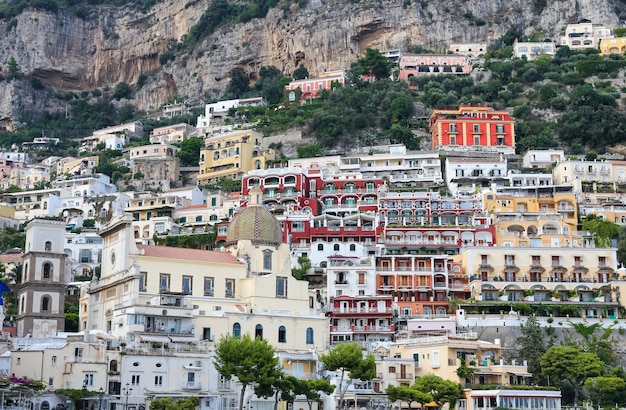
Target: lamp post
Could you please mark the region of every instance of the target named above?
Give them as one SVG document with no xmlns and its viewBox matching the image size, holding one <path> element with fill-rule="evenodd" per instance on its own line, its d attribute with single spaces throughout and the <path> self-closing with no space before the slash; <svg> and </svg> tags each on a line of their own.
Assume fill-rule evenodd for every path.
<svg viewBox="0 0 626 410">
<path fill-rule="evenodd" d="M 122 387 L 122 393 L 125 397 L 125 405 L 124 410 L 128 410 L 128 403 L 129 397 L 133 390 L 129 383 L 126 383 L 126 385 L 123 389 Z"/>
<path fill-rule="evenodd" d="M 87 381 L 85 380 L 82 387 L 81 391 L 82 395 L 82 410 L 86 410 L 86 405 L 85 398 L 87 391 Z"/>
<path fill-rule="evenodd" d="M 99 404 L 98 409 L 101 410 L 102 410 L 102 402 L 104 391 L 102 387 L 100 387 L 98 395 L 99 397 Z"/>
</svg>

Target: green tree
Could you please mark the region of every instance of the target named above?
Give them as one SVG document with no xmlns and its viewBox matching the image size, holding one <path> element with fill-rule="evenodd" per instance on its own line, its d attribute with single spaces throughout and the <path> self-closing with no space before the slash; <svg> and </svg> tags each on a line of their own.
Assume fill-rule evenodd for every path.
<svg viewBox="0 0 626 410">
<path fill-rule="evenodd" d="M 180 149 L 177 154 L 177 157 L 179 157 L 181 162 L 181 166 L 196 166 L 199 164 L 200 152 L 203 147 L 204 149 L 204 142 L 202 138 L 195 137 L 191 137 L 187 139 L 180 142 L 179 147 Z"/>
<path fill-rule="evenodd" d="M 12 56 L 8 59 L 7 64 L 9 78 L 16 78 L 19 74 L 19 67 L 14 57 Z"/>
<path fill-rule="evenodd" d="M 278 406 L 279 400 L 286 401 L 294 401 L 295 397 L 294 393 L 299 380 L 293 376 L 286 376 L 282 375 L 278 377 L 272 375 L 269 378 L 258 380 L 254 390 L 257 397 L 262 397 L 267 398 L 272 397 L 274 400 L 274 410 L 277 410 Z"/>
<path fill-rule="evenodd" d="M 343 408 L 345 393 L 354 380 L 368 381 L 375 377 L 376 368 L 374 356 L 371 354 L 364 358 L 362 349 L 357 343 L 342 343 L 331 349 L 320 357 L 320 361 L 324 364 L 325 371 L 340 371 L 340 377 L 338 385 L 339 401 L 338 408 Z"/>
<path fill-rule="evenodd" d="M 116 85 L 116 87 L 112 97 L 117 100 L 119 100 L 123 98 L 128 98 L 130 97 L 132 93 L 132 89 L 130 85 L 124 82 L 121 82 Z"/>
<path fill-rule="evenodd" d="M 454 371 L 457 375 L 463 382 L 467 383 L 467 380 L 469 380 L 469 384 L 473 384 L 473 378 L 474 374 L 478 369 L 471 367 L 467 366 L 465 360 L 461 359 L 461 365 Z"/>
<path fill-rule="evenodd" d="M 583 230 L 592 232 L 596 235 L 595 239 L 598 243 L 595 245 L 600 246 L 610 246 L 610 240 L 618 238 L 619 234 L 619 225 L 601 217 L 598 217 L 592 214 L 586 216 L 585 220 L 583 220 L 582 227 Z"/>
<path fill-rule="evenodd" d="M 542 374 L 548 378 L 549 382 L 553 385 L 557 385 L 561 384 L 568 385 L 573 389 L 574 393 L 573 403 L 575 407 L 578 405 L 578 399 L 582 391 L 583 385 L 587 378 L 600 376 L 603 370 L 604 364 L 596 354 L 583 351 L 575 347 L 559 346 L 552 346 L 546 352 L 541 359 L 540 363 L 542 370 Z"/>
<path fill-rule="evenodd" d="M 390 385 L 387 389 L 386 393 L 390 402 L 394 402 L 399 400 L 407 402 L 408 408 L 410 410 L 413 402 L 417 402 L 423 405 L 432 401 L 433 399 L 432 395 L 428 393 L 418 390 L 412 386 L 398 386 Z"/>
<path fill-rule="evenodd" d="M 239 98 L 248 92 L 250 88 L 249 86 L 250 80 L 247 74 L 240 68 L 234 68 L 229 72 L 230 80 L 228 86 L 225 93 L 225 98 Z"/>
<path fill-rule="evenodd" d="M 297 158 L 312 158 L 321 154 L 321 147 L 317 144 L 309 144 L 305 145 L 299 146 L 296 149 Z"/>
<path fill-rule="evenodd" d="M 244 399 L 246 390 L 252 383 L 256 383 L 260 380 L 266 384 L 273 384 L 272 380 L 280 378 L 281 372 L 279 365 L 279 360 L 275 353 L 274 348 L 269 344 L 267 340 L 261 340 L 260 338 L 252 339 L 248 333 L 238 337 L 229 334 L 221 337 L 215 349 L 215 358 L 214 365 L 218 373 L 226 379 L 230 379 L 235 376 L 241 385 L 239 401 L 239 409 L 243 410 Z"/>
<path fill-rule="evenodd" d="M 540 362 L 547 349 L 543 331 L 539 324 L 535 315 L 531 315 L 520 327 L 521 334 L 517 339 L 517 343 L 519 347 L 519 351 L 518 359 L 527 360 L 528 366 L 528 370 L 533 376 L 533 381 L 538 384 L 543 382 Z"/>
<path fill-rule="evenodd" d="M 372 76 L 377 79 L 389 78 L 391 74 L 391 65 L 388 59 L 380 53 L 378 49 L 367 48 L 363 57 L 359 58 L 356 63 L 350 68 L 354 75 L 363 76 Z"/>
<path fill-rule="evenodd" d="M 626 389 L 626 382 L 624 379 L 617 377 L 605 377 L 600 376 L 596 377 L 592 377 L 585 380 L 584 384 L 584 388 L 588 393 L 599 409 L 603 404 L 603 399 L 606 394 L 611 394 Z"/>
<path fill-rule="evenodd" d="M 300 65 L 293 73 L 293 79 L 295 80 L 299 80 L 304 79 L 309 77 L 309 73 L 308 69 L 301 64 Z"/>
<path fill-rule="evenodd" d="M 309 410 L 312 410 L 313 403 L 319 401 L 322 393 L 329 395 L 334 392 L 335 388 L 327 379 L 323 378 L 324 379 L 308 379 L 298 380 L 296 384 L 295 393 L 297 395 L 304 395 L 308 404 Z"/>
<path fill-rule="evenodd" d="M 599 323 L 588 324 L 584 323 L 578 323 L 568 322 L 571 327 L 575 330 L 577 334 L 583 337 L 582 345 L 584 350 L 588 352 L 594 353 L 607 365 L 612 363 L 616 359 L 616 354 L 614 346 L 615 344 L 611 337 L 614 325 L 609 326 L 605 328 Z M 577 340 L 571 342 L 572 346 L 580 346 L 581 342 Z M 600 331 L 602 335 L 598 336 L 598 331 Z"/>
<path fill-rule="evenodd" d="M 455 407 L 456 401 L 463 395 L 463 388 L 459 383 L 444 379 L 433 374 L 429 374 L 417 379 L 413 384 L 413 388 L 421 392 L 431 394 L 434 401 L 440 406 L 448 402 L 451 408 Z"/>
</svg>

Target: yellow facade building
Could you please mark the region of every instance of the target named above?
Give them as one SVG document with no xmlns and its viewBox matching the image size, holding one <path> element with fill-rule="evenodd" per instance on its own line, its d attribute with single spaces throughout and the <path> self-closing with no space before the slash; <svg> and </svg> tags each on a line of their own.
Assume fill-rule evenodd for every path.
<svg viewBox="0 0 626 410">
<path fill-rule="evenodd" d="M 616 54 L 623 55 L 626 51 L 626 37 L 620 37 L 616 38 L 605 38 L 600 40 L 600 51 L 602 55 L 607 55 Z"/>
<path fill-rule="evenodd" d="M 197 180 L 199 185 L 216 183 L 221 178 L 239 179 L 250 170 L 259 169 L 265 169 L 267 162 L 274 159 L 275 154 L 273 149 L 264 150 L 262 147 L 263 135 L 255 130 L 240 130 L 207 137 L 205 141 L 205 148 L 200 151 L 199 172 Z"/>
</svg>

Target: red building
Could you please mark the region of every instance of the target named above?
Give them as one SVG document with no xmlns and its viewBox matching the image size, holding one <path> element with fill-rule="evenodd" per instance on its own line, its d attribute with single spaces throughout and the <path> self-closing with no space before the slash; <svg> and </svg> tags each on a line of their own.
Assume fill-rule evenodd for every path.
<svg viewBox="0 0 626 410">
<path fill-rule="evenodd" d="M 330 318 L 330 343 L 335 344 L 348 341 L 354 341 L 364 346 L 368 342 L 393 341 L 395 330 L 393 319 L 392 298 L 388 296 L 341 296 L 333 297 L 332 305 L 327 313 Z"/>
<path fill-rule="evenodd" d="M 461 104 L 457 110 L 434 110 L 430 118 L 430 130 L 433 150 L 460 150 L 465 152 L 469 149 L 483 151 L 500 152 L 506 154 L 515 154 L 515 134 L 514 127 L 515 121 L 506 110 L 495 110 L 485 104 L 473 106 Z"/>
<path fill-rule="evenodd" d="M 330 90 L 334 83 L 343 87 L 346 84 L 347 80 L 344 70 L 339 70 L 320 74 L 320 76 L 316 78 L 308 78 L 300 80 L 294 80 L 284 87 L 294 93 L 288 93 L 287 100 L 291 103 L 295 102 L 297 98 L 296 90 L 299 90 L 299 102 L 302 103 L 306 101 L 317 97 L 321 90 Z"/>
</svg>

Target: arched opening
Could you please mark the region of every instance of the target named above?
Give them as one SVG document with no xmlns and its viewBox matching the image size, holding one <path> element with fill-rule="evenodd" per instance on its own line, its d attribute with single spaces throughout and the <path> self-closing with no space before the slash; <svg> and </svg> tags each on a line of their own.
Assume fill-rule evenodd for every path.
<svg viewBox="0 0 626 410">
<path fill-rule="evenodd" d="M 314 342 L 314 333 L 313 328 L 309 327 L 306 330 L 306 344 L 313 344 Z"/>
<path fill-rule="evenodd" d="M 261 340 L 263 340 L 263 326 L 259 324 L 257 324 L 255 328 L 255 338 L 257 338 Z"/>
<path fill-rule="evenodd" d="M 46 241 L 45 243 L 44 250 L 47 251 L 51 251 L 51 241 Z"/>
<path fill-rule="evenodd" d="M 280 326 L 278 330 L 278 342 L 281 343 L 286 343 L 286 330 L 285 326 Z"/>
<path fill-rule="evenodd" d="M 49 311 L 50 309 L 50 297 L 48 296 L 43 296 L 41 300 L 41 311 Z"/>
<path fill-rule="evenodd" d="M 51 276 L 52 267 L 50 263 L 47 262 L 43 264 L 43 278 L 45 279 L 49 279 Z"/>
<path fill-rule="evenodd" d="M 238 323 L 234 323 L 232 333 L 234 337 L 239 338 L 241 335 L 241 325 Z"/>
</svg>

